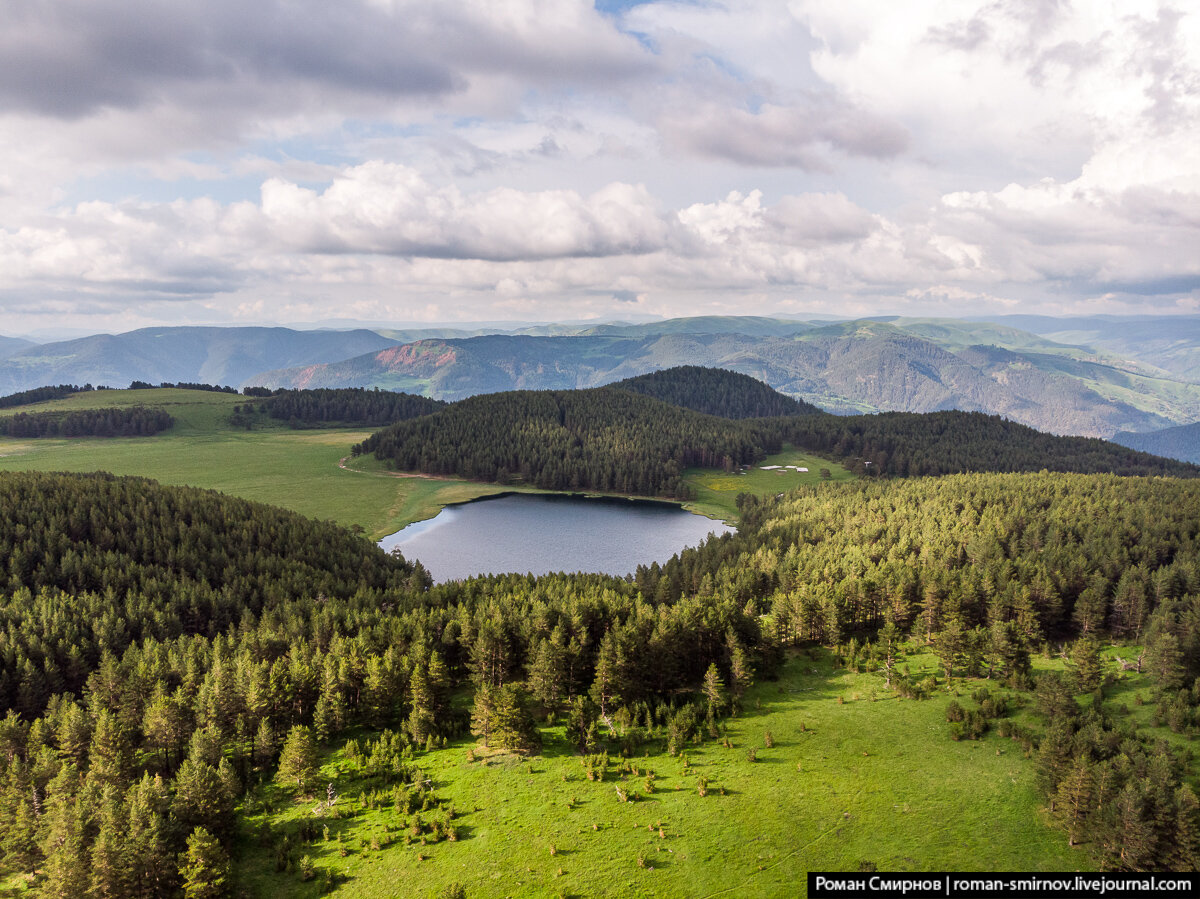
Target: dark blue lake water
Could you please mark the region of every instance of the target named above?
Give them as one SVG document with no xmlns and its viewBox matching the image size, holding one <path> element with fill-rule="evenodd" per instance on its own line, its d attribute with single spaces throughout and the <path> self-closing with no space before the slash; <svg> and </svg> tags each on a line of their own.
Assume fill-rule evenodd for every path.
<svg viewBox="0 0 1200 899">
<path fill-rule="evenodd" d="M 385 550 L 398 546 L 406 558 L 420 560 L 438 582 L 482 574 L 501 573 L 598 572 L 622 576 L 633 572 L 639 564 L 665 561 L 685 547 L 699 544 L 711 533 L 725 533 L 735 530 L 720 522 L 690 513 L 673 504 L 620 499 L 554 495 L 515 494 L 447 507 L 435 518 L 413 524 L 379 542 Z"/>
</svg>

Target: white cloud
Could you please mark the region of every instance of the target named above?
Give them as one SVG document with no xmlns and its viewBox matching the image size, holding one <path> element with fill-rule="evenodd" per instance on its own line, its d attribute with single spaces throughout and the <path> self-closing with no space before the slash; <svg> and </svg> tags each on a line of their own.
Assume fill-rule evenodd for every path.
<svg viewBox="0 0 1200 899">
<path fill-rule="evenodd" d="M 40 297 L 56 319 L 73 295 L 93 319 L 150 314 L 199 320 L 267 314 L 316 318 L 323 304 L 373 317 L 570 317 L 622 311 L 630 300 L 655 313 L 822 308 L 832 312 L 993 308 L 1036 300 L 1046 312 L 1095 297 L 1128 307 L 1191 308 L 1200 293 L 1200 12 L 1154 0 L 1016 3 L 1011 0 L 930 0 L 888 5 L 866 0 L 739 0 L 643 3 L 613 19 L 582 0 L 470 0 L 435 5 L 415 0 L 154 2 L 150 0 L 11 0 L 0 11 L 0 303 L 7 320 L 32 315 Z"/>
</svg>

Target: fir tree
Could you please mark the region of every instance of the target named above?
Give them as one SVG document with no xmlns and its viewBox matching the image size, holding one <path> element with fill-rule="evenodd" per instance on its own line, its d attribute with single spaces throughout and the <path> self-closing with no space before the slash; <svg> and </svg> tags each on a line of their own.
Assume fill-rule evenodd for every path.
<svg viewBox="0 0 1200 899">
<path fill-rule="evenodd" d="M 219 899 L 230 895 L 229 881 L 229 859 L 218 840 L 202 828 L 195 828 L 188 837 L 186 855 L 180 870 L 184 894 L 187 899 Z"/>
<path fill-rule="evenodd" d="M 316 743 L 309 728 L 301 725 L 296 725 L 290 731 L 285 741 L 280 758 L 277 779 L 284 783 L 292 785 L 302 791 L 311 783 L 318 773 L 318 759 Z"/>
</svg>

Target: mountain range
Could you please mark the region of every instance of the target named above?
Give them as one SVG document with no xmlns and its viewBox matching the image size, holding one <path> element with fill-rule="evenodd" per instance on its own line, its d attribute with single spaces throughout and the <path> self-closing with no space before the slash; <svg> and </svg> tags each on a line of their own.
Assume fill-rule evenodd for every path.
<svg viewBox="0 0 1200 899">
<path fill-rule="evenodd" d="M 1126 319 L 1007 316 L 990 321 L 886 317 L 832 323 L 756 316 L 712 316 L 637 323 L 530 325 L 498 334 L 496 328 L 310 330 L 196 327 L 158 328 L 37 345 L 12 338 L 0 338 L 0 394 L 56 383 L 89 383 L 123 387 L 132 381 L 182 381 L 270 387 L 379 387 L 448 400 L 513 389 L 568 389 L 593 387 L 679 365 L 720 367 L 755 377 L 788 395 L 836 413 L 963 410 L 990 412 L 1054 433 L 1109 437 L 1121 432 L 1144 433 L 1200 421 L 1200 316 Z"/>
<path fill-rule="evenodd" d="M 154 383 L 183 381 L 238 386 L 265 369 L 335 360 L 378 350 L 396 342 L 371 331 L 297 331 L 280 327 L 162 327 L 142 329 L 116 335 L 103 334 L 42 345 L 24 345 L 5 357 L 0 344 L 0 393 L 16 392 L 50 384 L 71 383 L 123 387 L 136 380 Z"/>
</svg>

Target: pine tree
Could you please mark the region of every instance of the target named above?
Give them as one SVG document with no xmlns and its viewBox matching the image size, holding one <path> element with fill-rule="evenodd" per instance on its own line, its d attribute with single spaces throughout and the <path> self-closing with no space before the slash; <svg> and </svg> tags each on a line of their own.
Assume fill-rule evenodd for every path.
<svg viewBox="0 0 1200 899">
<path fill-rule="evenodd" d="M 125 840 L 128 854 L 130 896 L 139 899 L 169 895 L 175 887 L 177 866 L 169 837 L 171 827 L 169 823 L 170 796 L 162 777 L 148 774 L 127 790 L 128 828 Z"/>
<path fill-rule="evenodd" d="M 485 684 L 477 687 L 475 693 L 472 711 L 471 728 L 473 734 L 482 739 L 483 745 L 488 748 L 495 711 L 493 688 Z"/>
<path fill-rule="evenodd" d="M 73 763 L 65 761 L 57 775 L 47 788 L 42 846 L 46 879 L 42 887 L 43 895 L 57 899 L 77 899 L 85 893 L 89 885 L 88 871 L 89 861 L 85 839 L 85 824 L 77 793 L 79 789 L 79 774 Z"/>
<path fill-rule="evenodd" d="M 128 824 L 123 794 L 112 784 L 105 787 L 102 799 L 99 827 L 91 849 L 91 896 L 95 899 L 122 899 L 130 894 L 130 859 L 128 846 L 126 842 Z"/>
<path fill-rule="evenodd" d="M 107 709 L 102 709 L 97 713 L 89 757 L 89 777 L 101 784 L 119 785 L 124 786 L 129 780 L 133 765 L 133 756 L 131 743 L 118 718 Z"/>
<path fill-rule="evenodd" d="M 410 681 L 410 697 L 411 709 L 408 721 L 408 730 L 415 743 L 422 744 L 435 732 L 436 724 L 434 708 L 434 696 L 430 684 L 426 667 L 418 662 L 413 671 Z"/>
<path fill-rule="evenodd" d="M 1200 801 L 1190 785 L 1184 784 L 1178 788 L 1175 796 L 1176 824 L 1171 840 L 1172 850 L 1170 869 L 1180 871 L 1196 871 L 1200 866 Z"/>
<path fill-rule="evenodd" d="M 277 736 L 269 718 L 265 717 L 260 720 L 254 739 L 252 756 L 255 766 L 261 769 L 267 769 L 275 759 Z"/>
<path fill-rule="evenodd" d="M 195 828 L 188 837 L 186 854 L 179 872 L 183 883 L 184 896 L 188 899 L 220 899 L 230 895 L 229 881 L 229 858 L 218 840 L 202 828 Z"/>
<path fill-rule="evenodd" d="M 715 663 L 710 664 L 704 676 L 702 689 L 707 702 L 708 712 L 711 717 L 724 708 L 725 701 L 724 690 L 724 685 L 718 669 Z"/>
<path fill-rule="evenodd" d="M 286 738 L 280 758 L 277 779 L 302 791 L 311 783 L 318 773 L 318 760 L 317 747 L 311 731 L 308 727 L 298 725 L 293 727 Z"/>
<path fill-rule="evenodd" d="M 541 746 L 540 735 L 528 709 L 527 697 L 524 690 L 511 683 L 502 686 L 495 691 L 491 733 L 493 745 L 505 751 L 531 751 Z"/>
<path fill-rule="evenodd" d="M 1080 754 L 1076 759 L 1065 777 L 1060 781 L 1052 803 L 1057 817 L 1067 829 L 1069 845 L 1074 845 L 1080 841 L 1088 826 L 1088 820 L 1094 807 L 1094 778 L 1091 763 L 1086 754 Z"/>
<path fill-rule="evenodd" d="M 1069 666 L 1069 671 L 1074 692 L 1079 693 L 1091 692 L 1102 684 L 1104 672 L 1104 665 L 1100 653 L 1100 645 L 1093 637 L 1085 636 L 1077 640 L 1072 649 Z"/>
</svg>

